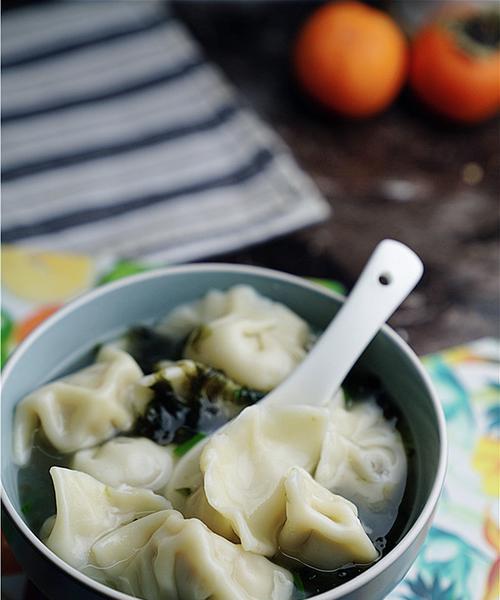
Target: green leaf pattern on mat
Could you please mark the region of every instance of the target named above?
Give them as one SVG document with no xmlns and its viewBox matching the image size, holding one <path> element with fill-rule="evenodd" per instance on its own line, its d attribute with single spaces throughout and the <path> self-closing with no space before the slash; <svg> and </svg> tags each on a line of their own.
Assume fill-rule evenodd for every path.
<svg viewBox="0 0 500 600">
<path fill-rule="evenodd" d="M 13 328 L 13 323 L 12 319 L 6 310 L 2 309 L 1 312 L 1 338 L 0 361 L 0 367 L 3 367 L 8 356 L 11 339 Z"/>
<path fill-rule="evenodd" d="M 147 271 L 153 268 L 137 262 L 125 260 L 117 261 L 110 270 L 102 275 L 99 279 L 97 285 L 103 285 L 123 278 L 128 276 Z"/>
</svg>

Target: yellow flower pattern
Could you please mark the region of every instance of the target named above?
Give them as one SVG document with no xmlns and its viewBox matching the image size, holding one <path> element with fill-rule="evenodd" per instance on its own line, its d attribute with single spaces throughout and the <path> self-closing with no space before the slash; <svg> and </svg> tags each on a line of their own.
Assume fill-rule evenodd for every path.
<svg viewBox="0 0 500 600">
<path fill-rule="evenodd" d="M 485 494 L 496 497 L 500 497 L 500 441 L 498 438 L 482 436 L 479 440 L 472 457 L 472 466 L 482 475 L 482 489 Z"/>
<path fill-rule="evenodd" d="M 40 252 L 12 245 L 3 245 L 1 261 L 2 269 L 2 284 L 11 293 L 24 301 L 39 303 L 56 302 L 65 301 L 87 290 L 92 285 L 94 273 L 94 266 L 91 258 L 83 255 L 64 253 Z"/>
</svg>

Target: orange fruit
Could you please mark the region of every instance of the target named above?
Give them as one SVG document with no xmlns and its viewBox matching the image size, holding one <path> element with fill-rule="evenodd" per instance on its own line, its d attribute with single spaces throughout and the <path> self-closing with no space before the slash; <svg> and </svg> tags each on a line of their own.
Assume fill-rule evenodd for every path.
<svg viewBox="0 0 500 600">
<path fill-rule="evenodd" d="M 299 82 L 310 95 L 325 106 L 349 117 L 367 117 L 382 111 L 395 99 L 405 81 L 408 67 L 408 47 L 405 37 L 397 25 L 387 14 L 356 1 L 344 1 L 327 4 L 315 11 L 299 32 L 294 51 L 294 69 Z"/>
<path fill-rule="evenodd" d="M 411 86 L 423 103 L 436 112 L 454 120 L 466 123 L 475 123 L 495 115 L 500 107 L 500 12 L 489 9 L 479 9 L 467 6 L 463 6 L 442 13 L 432 22 L 424 26 L 417 34 L 413 42 L 410 75 Z"/>
</svg>

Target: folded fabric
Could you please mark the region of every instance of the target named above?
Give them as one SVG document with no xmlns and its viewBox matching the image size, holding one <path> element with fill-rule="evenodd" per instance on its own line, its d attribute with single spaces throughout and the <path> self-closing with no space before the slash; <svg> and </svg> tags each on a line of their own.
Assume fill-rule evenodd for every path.
<svg viewBox="0 0 500 600">
<path fill-rule="evenodd" d="M 209 64 L 185 28 L 168 10 L 168 5 L 155 1 L 129 0 L 125 2 L 65 2 L 18 9 L 5 13 L 2 30 L 3 243 L 21 242 L 34 248 L 121 255 L 126 257 L 147 256 L 155 260 L 182 261 L 212 255 L 268 239 L 325 218 L 330 209 L 308 177 L 302 173 L 283 144 L 241 101 L 213 65 Z"/>
</svg>

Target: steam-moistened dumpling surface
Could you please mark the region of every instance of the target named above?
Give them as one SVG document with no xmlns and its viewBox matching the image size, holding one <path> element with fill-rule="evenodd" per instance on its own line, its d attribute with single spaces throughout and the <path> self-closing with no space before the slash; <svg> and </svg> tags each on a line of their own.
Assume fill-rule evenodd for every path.
<svg viewBox="0 0 500 600">
<path fill-rule="evenodd" d="M 148 490 L 126 487 L 115 489 L 105 485 L 85 473 L 58 467 L 51 467 L 50 472 L 53 481 L 56 499 L 56 516 L 50 518 L 42 529 L 42 537 L 49 548 L 69 564 L 77 568 L 83 568 L 88 562 L 88 556 L 91 546 L 98 538 L 122 525 L 147 514 L 169 508 L 170 504 L 166 499 Z"/>
<path fill-rule="evenodd" d="M 102 482 L 113 487 L 124 484 L 134 487 L 146 488 L 156 491 L 164 487 L 169 479 L 173 466 L 173 459 L 171 450 L 157 444 L 146 438 L 116 437 L 100 446 L 79 451 L 74 455 L 71 465 L 74 469 L 85 472 Z"/>
<path fill-rule="evenodd" d="M 294 467 L 288 472 L 285 482 L 286 506 L 286 520 L 279 536 L 279 545 L 282 552 L 316 568 L 324 570 L 333 570 L 349 563 L 369 563 L 375 560 L 378 554 L 358 519 L 356 506 L 344 498 L 333 494 L 319 484 L 303 469 Z"/>
<path fill-rule="evenodd" d="M 127 431 L 133 424 L 135 415 L 143 409 L 145 400 L 141 395 L 131 394 L 131 386 L 143 376 L 142 371 L 131 356 L 110 346 L 105 346 L 100 350 L 95 364 L 71 375 L 42 387 L 24 398 L 16 408 L 14 427 L 14 456 L 17 463 L 23 465 L 29 460 L 35 432 L 40 428 L 47 439 L 57 450 L 66 453 L 95 445 L 111 437 L 118 431 Z"/>
<path fill-rule="evenodd" d="M 245 551 L 240 545 L 236 545 L 213 533 L 199 519 L 186 519 L 177 511 L 167 510 L 142 518 L 107 535 L 94 544 L 91 554 L 91 561 L 97 568 L 103 581 L 124 592 L 151 600 L 290 600 L 293 587 L 291 574 L 263 557 Z"/>
<path fill-rule="evenodd" d="M 358 508 L 363 521 L 378 535 L 385 535 L 396 516 L 403 494 L 406 481 L 407 461 L 402 439 L 393 422 L 386 420 L 380 407 L 374 402 L 360 402 L 348 410 L 342 404 L 333 408 L 315 476 L 316 481 L 331 491 L 353 501 Z M 377 512 L 383 512 L 387 515 L 392 514 L 392 520 L 385 520 L 385 531 L 378 531 Z"/>
<path fill-rule="evenodd" d="M 306 406 L 280 407 L 266 407 L 257 405 L 246 409 L 222 431 L 212 436 L 201 453 L 200 467 L 203 474 L 203 484 L 208 504 L 227 520 L 241 541 L 243 548 L 267 556 L 273 556 L 277 549 L 277 537 L 285 517 L 284 476 L 290 467 L 299 466 L 309 471 L 313 470 L 318 462 L 321 445 L 327 422 L 328 410 Z"/>
<path fill-rule="evenodd" d="M 222 370 L 230 377 L 241 384 L 257 390 L 268 391 L 282 382 L 305 356 L 305 349 L 310 339 L 309 326 L 286 306 L 261 296 L 249 286 L 237 286 L 226 292 L 212 291 L 201 301 L 174 311 L 163 327 L 164 331 L 178 334 L 192 332 L 185 348 L 186 357 Z"/>
</svg>

